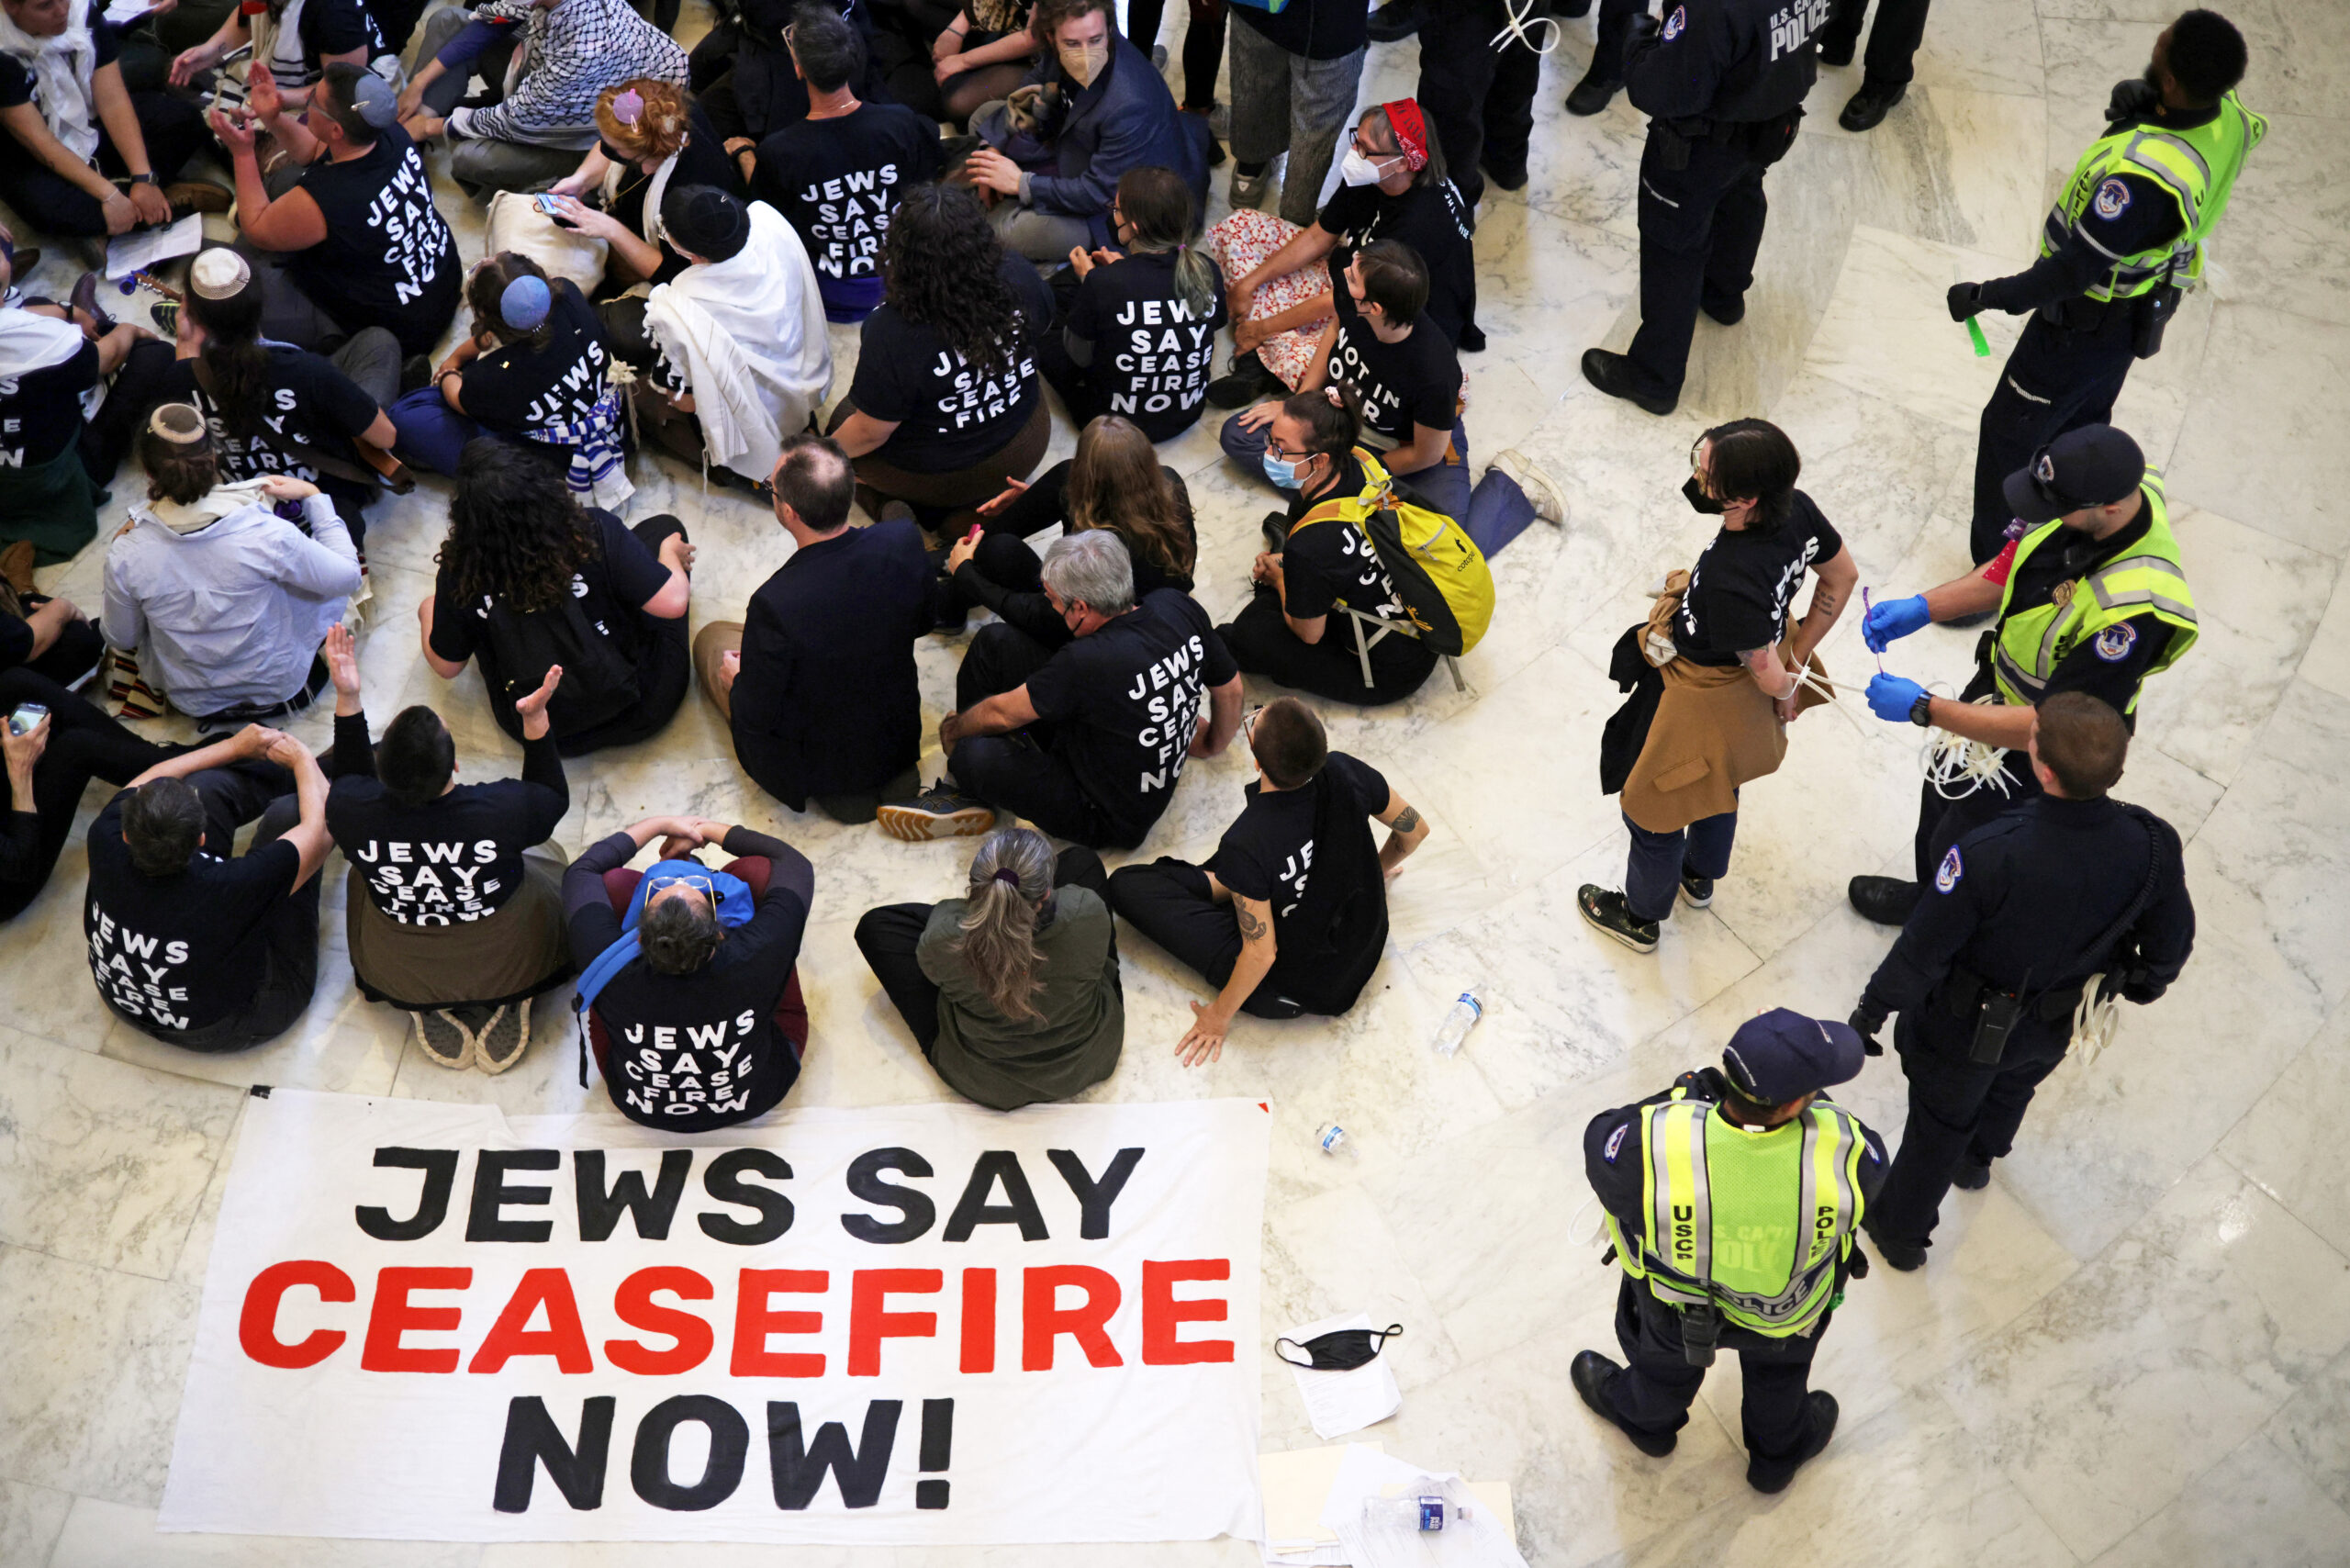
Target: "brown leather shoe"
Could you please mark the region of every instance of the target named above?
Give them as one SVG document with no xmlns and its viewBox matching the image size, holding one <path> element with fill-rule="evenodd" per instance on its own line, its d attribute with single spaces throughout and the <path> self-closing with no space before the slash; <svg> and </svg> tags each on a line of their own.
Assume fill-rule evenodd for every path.
<svg viewBox="0 0 2350 1568">
<path fill-rule="evenodd" d="M 223 187 L 205 182 L 182 182 L 164 186 L 162 192 L 172 209 L 174 219 L 192 212 L 212 214 L 228 212 L 234 203 L 233 193 Z"/>
</svg>

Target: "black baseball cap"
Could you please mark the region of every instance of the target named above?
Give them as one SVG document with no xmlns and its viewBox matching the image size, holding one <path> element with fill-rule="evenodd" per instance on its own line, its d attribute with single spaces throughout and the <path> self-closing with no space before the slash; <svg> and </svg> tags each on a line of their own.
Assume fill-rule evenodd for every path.
<svg viewBox="0 0 2350 1568">
<path fill-rule="evenodd" d="M 2125 498 L 2141 485 L 2147 468 L 2142 449 L 2130 435 L 2109 425 L 2089 425 L 2068 431 L 2037 452 L 2029 465 L 2006 477 L 2003 492 L 2015 518 L 2035 526 L 2086 508 L 2109 504 Z"/>
<path fill-rule="evenodd" d="M 1846 1023 L 1818 1019 L 1782 1007 L 1760 1014 L 1740 1025 L 1723 1053 L 1723 1071 L 1741 1095 L 1764 1105 L 1778 1105 L 1858 1077 L 1865 1058 L 1861 1036 Z"/>
</svg>

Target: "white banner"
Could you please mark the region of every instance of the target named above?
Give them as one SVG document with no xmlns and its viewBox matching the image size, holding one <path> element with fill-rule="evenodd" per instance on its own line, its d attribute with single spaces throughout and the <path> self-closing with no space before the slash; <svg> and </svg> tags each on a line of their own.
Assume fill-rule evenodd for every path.
<svg viewBox="0 0 2350 1568">
<path fill-rule="evenodd" d="M 160 1524 L 167 1530 L 427 1540 L 676 1540 L 840 1544 L 977 1544 L 1182 1540 L 1259 1535 L 1259 1239 L 1270 1115 L 1255 1101 L 1034 1107 L 1009 1115 L 962 1105 L 791 1110 L 755 1130 L 667 1138 L 602 1115 L 506 1118 L 495 1107 L 281 1091 L 250 1103 L 218 1226 Z"/>
</svg>

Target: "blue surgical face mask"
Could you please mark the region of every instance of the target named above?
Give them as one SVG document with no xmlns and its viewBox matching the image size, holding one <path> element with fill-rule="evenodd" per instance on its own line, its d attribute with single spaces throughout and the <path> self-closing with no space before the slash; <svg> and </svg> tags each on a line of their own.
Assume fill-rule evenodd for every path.
<svg viewBox="0 0 2350 1568">
<path fill-rule="evenodd" d="M 1294 490 L 1300 487 L 1299 464 L 1276 457 L 1269 452 L 1262 458 L 1263 468 L 1270 480 L 1283 489 Z"/>
</svg>

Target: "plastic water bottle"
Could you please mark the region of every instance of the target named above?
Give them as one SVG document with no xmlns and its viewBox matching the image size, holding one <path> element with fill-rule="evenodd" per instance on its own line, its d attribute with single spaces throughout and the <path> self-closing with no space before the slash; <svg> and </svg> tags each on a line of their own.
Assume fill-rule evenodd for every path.
<svg viewBox="0 0 2350 1568">
<path fill-rule="evenodd" d="M 1467 1035 L 1482 1016 L 1482 1005 L 1472 991 L 1463 991 L 1442 1022 L 1433 1042 L 1434 1049 L 1438 1056 L 1449 1058 L 1456 1055 Z"/>
<path fill-rule="evenodd" d="M 1324 1126 L 1318 1129 L 1315 1137 L 1316 1145 L 1324 1154 L 1334 1156 L 1348 1151 L 1348 1136 L 1343 1126 L 1334 1122 Z"/>
<path fill-rule="evenodd" d="M 1405 1489 L 1402 1495 L 1365 1498 L 1362 1514 L 1367 1528 L 1392 1532 L 1411 1531 L 1431 1533 L 1444 1530 L 1448 1526 L 1466 1518 L 1467 1510 L 1453 1504 L 1438 1487 L 1438 1484 L 1426 1479 Z"/>
</svg>

